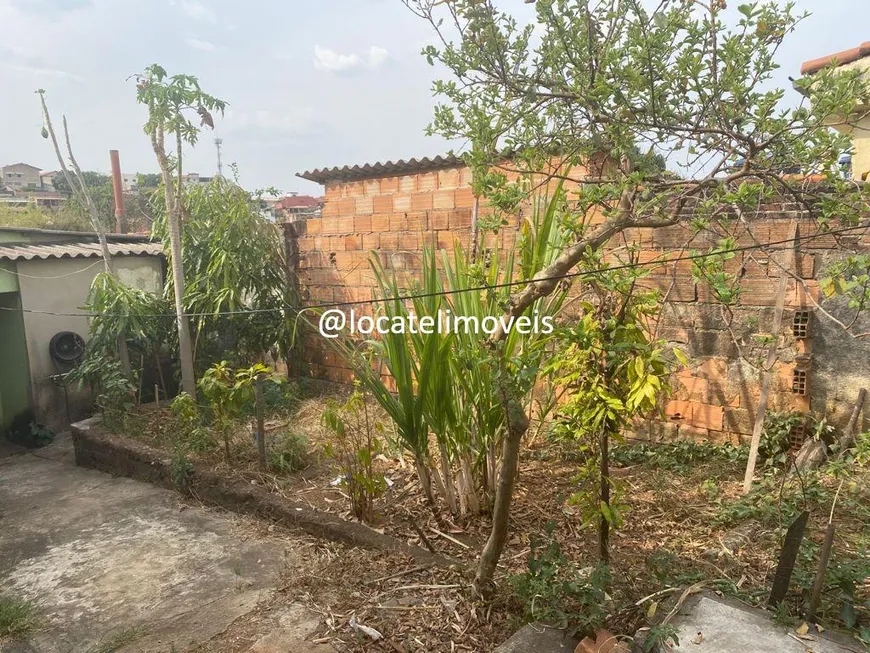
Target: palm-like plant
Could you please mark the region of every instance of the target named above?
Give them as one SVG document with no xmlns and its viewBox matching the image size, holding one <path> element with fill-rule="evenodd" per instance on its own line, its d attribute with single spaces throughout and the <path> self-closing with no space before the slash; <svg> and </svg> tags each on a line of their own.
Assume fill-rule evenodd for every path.
<svg viewBox="0 0 870 653">
<path fill-rule="evenodd" d="M 479 491 L 495 492 L 496 455 L 506 420 L 491 379 L 506 364 L 523 379 L 523 390 L 528 396 L 534 387 L 547 336 L 512 329 L 498 352 L 487 346 L 487 333 L 482 329 L 456 330 L 391 329 L 370 341 L 368 350 L 382 365 L 374 365 L 352 342 L 338 342 L 341 353 L 352 363 L 358 379 L 394 421 L 400 442 L 414 457 L 421 484 L 427 501 L 437 514 L 433 483 L 454 516 L 478 512 L 483 503 Z M 498 318 L 503 314 L 508 282 L 528 280 L 551 262 L 570 235 L 561 220 L 567 205 L 560 185 L 551 198 L 541 198 L 523 224 L 518 254 L 491 252 L 486 265 L 473 262 L 458 244 L 451 254 L 442 251 L 440 262 L 433 249 L 423 251 L 421 282 L 410 285 L 410 299 L 402 299 L 403 288 L 395 272 L 386 271 L 379 257 L 373 253 L 371 263 L 380 293 L 380 310 L 391 326 L 397 319 L 407 325 L 412 311 L 418 324 L 426 316 L 438 323 L 440 313 L 473 318 L 481 326 L 486 318 Z M 560 292 L 539 301 L 529 309 L 529 315 L 554 316 L 562 309 L 567 292 L 566 286 Z M 440 469 L 432 453 L 430 435 L 434 437 Z M 395 384 L 394 392 L 382 371 L 388 373 Z"/>
</svg>

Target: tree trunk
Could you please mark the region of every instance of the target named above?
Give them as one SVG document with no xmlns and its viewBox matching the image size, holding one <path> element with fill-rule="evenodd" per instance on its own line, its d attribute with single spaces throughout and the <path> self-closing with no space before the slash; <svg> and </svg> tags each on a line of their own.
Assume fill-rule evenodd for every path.
<svg viewBox="0 0 870 653">
<path fill-rule="evenodd" d="M 91 225 L 97 235 L 104 261 L 105 271 L 116 277 L 112 258 L 103 226 L 100 221 L 98 212 L 83 177 L 81 170 L 73 153 L 66 117 L 62 120 L 65 142 L 70 163 L 73 168 L 74 177 L 70 172 L 62 155 L 54 129 L 43 94 L 39 92 L 45 123 L 50 136 L 61 171 L 73 195 L 80 195 L 88 209 Z M 121 334 L 118 339 L 118 352 L 123 372 L 128 378 L 132 377 L 132 372 L 126 338 Z"/>
<path fill-rule="evenodd" d="M 502 457 L 494 502 L 493 521 L 490 536 L 481 554 L 474 584 L 477 592 L 484 597 L 490 596 L 494 587 L 493 576 L 506 541 L 513 490 L 518 468 L 519 454 L 522 438 L 529 428 L 529 421 L 521 401 L 503 379 L 497 379 L 497 391 L 506 416 L 507 432 L 503 442 Z M 503 322 L 520 316 L 539 299 L 553 293 L 562 277 L 581 261 L 588 248 L 598 249 L 614 236 L 634 224 L 629 218 L 629 206 L 632 198 L 625 194 L 620 203 L 622 211 L 620 216 L 599 226 L 587 237 L 568 248 L 549 266 L 539 272 L 534 279 L 521 291 L 512 296 Z M 495 347 L 507 336 L 500 325 L 490 337 L 490 344 Z M 676 217 L 671 221 L 639 226 L 664 226 L 676 222 Z"/>
<path fill-rule="evenodd" d="M 772 339 L 768 352 L 765 365 L 761 391 L 754 424 L 748 461 L 744 479 L 743 494 L 748 494 L 752 488 L 758 452 L 766 415 L 772 377 L 772 370 L 777 358 L 785 299 L 789 278 L 784 269 L 780 278 L 774 316 Z M 789 240 L 794 242 L 797 236 L 797 220 L 792 219 L 789 229 Z M 795 270 L 796 254 L 792 244 L 791 255 L 786 262 L 787 270 Z"/>
<path fill-rule="evenodd" d="M 183 294 L 184 286 L 184 273 L 182 259 L 180 216 L 174 212 L 169 215 L 169 225 L 173 278 L 173 284 L 177 326 L 179 339 L 179 351 L 183 390 L 194 399 L 196 396 L 196 390 L 192 348 L 188 317 L 184 312 Z"/>
<path fill-rule="evenodd" d="M 506 542 L 513 491 L 518 469 L 520 444 L 523 436 L 529 428 L 529 422 L 521 403 L 516 397 L 513 388 L 507 387 L 508 381 L 502 380 L 499 385 L 506 414 L 507 433 L 504 439 L 502 458 L 495 499 L 491 533 L 481 554 L 474 584 L 475 589 L 480 596 L 490 597 L 494 588 L 494 573 Z"/>
<path fill-rule="evenodd" d="M 600 499 L 603 507 L 610 509 L 610 486 L 609 463 L 609 437 L 606 429 L 602 429 L 600 436 Z M 609 540 L 609 534 L 610 523 L 603 513 L 600 518 L 599 529 L 599 557 L 601 562 L 606 565 L 610 563 Z"/>
<path fill-rule="evenodd" d="M 174 189 L 171 165 L 165 150 L 163 131 L 158 129 L 151 134 L 152 147 L 157 158 L 164 184 L 165 204 L 169 226 L 170 248 L 177 329 L 179 338 L 179 354 L 182 377 L 182 390 L 192 397 L 196 398 L 196 388 L 192 348 L 188 317 L 184 313 L 183 295 L 185 282 L 182 258 L 181 231 L 181 209 L 180 204 L 181 188 Z"/>
</svg>

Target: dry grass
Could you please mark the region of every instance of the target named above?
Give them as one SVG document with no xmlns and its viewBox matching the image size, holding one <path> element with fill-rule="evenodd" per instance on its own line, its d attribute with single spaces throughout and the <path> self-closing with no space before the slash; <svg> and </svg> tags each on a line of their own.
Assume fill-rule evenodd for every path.
<svg viewBox="0 0 870 653">
<path fill-rule="evenodd" d="M 543 446 L 524 452 L 512 514 L 511 535 L 499 571 L 501 593 L 492 604 L 474 600 L 470 587 L 474 560 L 489 532 L 487 517 L 470 517 L 446 533 L 423 503 L 413 468 L 398 455 L 377 460 L 378 469 L 392 481 L 392 488 L 377 501 L 378 520 L 374 526 L 413 545 L 428 546 L 463 563 L 452 569 L 419 569 L 408 559 L 314 540 L 305 550 L 303 566 L 288 573 L 286 591 L 296 601 L 300 597 L 323 618 L 321 636 L 341 651 L 490 651 L 518 627 L 523 611 L 504 582 L 510 575 L 525 572 L 533 538 L 543 535 L 550 521 L 566 555 L 583 566 L 595 563 L 596 536 L 566 499 L 575 491 L 576 464 L 565 461 L 552 450 Z M 831 502 L 842 479 L 831 472 L 799 478 L 771 475 L 749 500 L 741 499 L 743 459 L 707 452 L 712 457 L 686 461 L 678 456 L 652 459 L 615 469 L 630 509 L 624 526 L 612 538 L 613 597 L 625 605 L 669 587 L 685 586 L 705 578 L 717 588 L 754 605 L 766 601 L 784 529 L 797 511 L 806 507 L 811 513 L 809 541 L 795 575 L 794 588 L 811 583 L 815 565 L 812 548 L 821 544 Z M 348 504 L 340 489 L 332 484 L 338 472 L 321 452 L 327 434 L 319 423 L 324 405 L 336 393 L 320 388 L 306 395 L 290 413 L 270 418 L 272 434 L 290 428 L 308 436 L 311 466 L 293 475 L 262 474 L 257 468 L 249 432 L 239 432 L 233 441 L 231 466 L 225 465 L 219 448 L 197 456 L 197 461 L 260 482 L 281 495 L 349 518 Z M 833 568 L 861 560 L 862 551 L 870 550 L 870 472 L 852 467 L 841 494 L 836 516 L 838 531 Z M 838 611 L 842 601 L 835 586 L 827 592 L 821 622 L 828 627 L 843 627 Z M 610 627 L 627 634 L 643 623 L 645 609 L 623 611 Z M 347 623 L 351 616 L 384 634 L 385 640 L 376 644 L 356 638 Z M 860 585 L 860 563 L 855 603 L 859 622 L 868 623 L 870 610 L 860 604 L 870 596 L 870 587 Z M 167 449 L 168 432 L 150 428 L 140 438 Z M 804 599 L 797 590 L 787 599 L 787 607 L 797 614 Z M 870 575 L 870 562 L 864 557 L 864 568 Z"/>
</svg>

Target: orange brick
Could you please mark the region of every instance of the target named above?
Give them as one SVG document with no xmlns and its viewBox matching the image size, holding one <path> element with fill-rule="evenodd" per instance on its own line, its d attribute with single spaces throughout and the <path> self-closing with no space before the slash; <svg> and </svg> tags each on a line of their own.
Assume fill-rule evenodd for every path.
<svg viewBox="0 0 870 653">
<path fill-rule="evenodd" d="M 434 191 L 438 186 L 438 179 L 437 172 L 420 173 L 417 178 L 417 191 Z"/>
<path fill-rule="evenodd" d="M 714 406 L 709 404 L 699 403 L 694 403 L 692 407 L 692 416 L 689 423 L 696 428 L 704 428 L 717 431 L 723 430 L 724 408 L 720 406 Z"/>
<path fill-rule="evenodd" d="M 310 236 L 322 234 L 322 227 L 323 223 L 322 219 L 310 218 L 305 223 L 305 233 Z"/>
<path fill-rule="evenodd" d="M 393 199 L 393 195 L 378 195 L 373 198 L 373 211 L 376 213 L 390 213 L 394 211 Z"/>
<path fill-rule="evenodd" d="M 441 170 L 437 172 L 438 180 L 438 188 L 457 188 L 460 184 L 461 173 L 459 168 L 451 168 L 449 169 Z"/>
<path fill-rule="evenodd" d="M 398 192 L 399 188 L 399 177 L 388 177 L 380 179 L 380 194 L 386 194 Z"/>
<path fill-rule="evenodd" d="M 455 190 L 451 189 L 440 189 L 433 192 L 433 208 L 444 210 L 453 209 L 455 206 Z"/>
<path fill-rule="evenodd" d="M 356 204 L 355 213 L 364 215 L 373 213 L 373 208 L 374 198 L 370 196 L 362 196 L 356 198 Z"/>
<path fill-rule="evenodd" d="M 341 200 L 335 199 L 325 200 L 324 205 L 321 212 L 322 217 L 326 218 L 329 217 L 335 217 L 339 215 L 339 201 Z"/>
<path fill-rule="evenodd" d="M 420 211 L 431 210 L 433 207 L 433 192 L 416 192 L 411 194 L 411 210 Z"/>
<path fill-rule="evenodd" d="M 428 214 L 428 229 L 438 230 L 447 229 L 449 226 L 449 212 L 433 211 Z"/>
<path fill-rule="evenodd" d="M 455 193 L 454 200 L 456 208 L 473 208 L 475 201 L 475 199 L 472 188 L 467 186 L 465 187 L 456 188 Z"/>
<path fill-rule="evenodd" d="M 322 218 L 321 233 L 326 234 L 333 234 L 338 233 L 339 218 L 337 217 Z"/>
<path fill-rule="evenodd" d="M 438 247 L 438 241 L 437 232 L 433 231 L 426 231 L 420 234 L 421 242 L 421 247 L 427 248 L 434 249 Z"/>
<path fill-rule="evenodd" d="M 378 249 L 380 245 L 380 236 L 377 234 L 364 234 L 362 237 L 362 246 L 364 250 Z"/>
<path fill-rule="evenodd" d="M 692 416 L 693 403 L 687 401 L 673 400 L 674 401 L 669 401 L 665 408 L 665 414 L 674 421 L 689 421 Z"/>
<path fill-rule="evenodd" d="M 361 241 L 359 237 L 355 235 L 350 235 L 345 238 L 345 249 L 349 251 L 357 250 L 361 249 Z"/>
<path fill-rule="evenodd" d="M 405 231 L 414 231 L 425 230 L 427 227 L 427 214 L 424 210 L 420 212 L 395 213 L 390 216 L 390 231 L 398 232 Z"/>
<path fill-rule="evenodd" d="M 420 248 L 420 236 L 417 234 L 406 233 L 404 234 L 400 234 L 398 240 L 398 249 L 406 251 L 418 251 Z"/>
<path fill-rule="evenodd" d="M 372 226 L 373 216 L 355 216 L 353 224 L 354 231 L 357 233 L 364 233 L 372 231 Z"/>
<path fill-rule="evenodd" d="M 400 193 L 400 194 L 393 195 L 393 211 L 398 212 L 402 212 L 411 210 L 412 202 L 410 194 L 404 194 Z"/>
<path fill-rule="evenodd" d="M 466 185 L 471 185 L 473 182 L 473 173 L 471 169 L 467 167 L 460 168 L 460 180 L 459 182 L 461 186 Z"/>
<path fill-rule="evenodd" d="M 364 194 L 365 193 L 363 182 L 359 181 L 354 182 L 348 182 L 343 185 L 342 194 L 345 197 L 356 197 Z"/>
<path fill-rule="evenodd" d="M 723 359 L 713 358 L 709 358 L 695 368 L 695 375 L 713 382 L 723 382 L 727 379 L 728 369 L 727 361 Z"/>
<path fill-rule="evenodd" d="M 398 192 L 409 194 L 417 190 L 417 175 L 410 175 L 406 176 L 398 177 Z"/>
<path fill-rule="evenodd" d="M 341 196 L 342 189 L 340 184 L 334 183 L 330 183 L 325 186 L 324 195 L 324 200 L 328 202 L 333 199 L 337 198 Z"/>
<path fill-rule="evenodd" d="M 342 234 L 351 234 L 354 230 L 354 220 L 353 216 L 343 216 L 338 218 L 338 224 L 337 233 Z"/>
<path fill-rule="evenodd" d="M 379 246 L 381 250 L 392 251 L 398 249 L 398 234 L 390 232 L 380 234 L 380 242 Z"/>
<path fill-rule="evenodd" d="M 457 233 L 450 231 L 437 231 L 437 247 L 440 249 L 453 250 L 457 237 Z"/>
<path fill-rule="evenodd" d="M 385 232 L 390 230 L 390 215 L 380 215 L 376 214 L 371 217 L 371 231 L 376 232 Z"/>
<path fill-rule="evenodd" d="M 452 230 L 458 230 L 470 228 L 472 221 L 472 210 L 455 210 L 450 212 L 449 219 L 449 228 Z"/>
<path fill-rule="evenodd" d="M 328 250 L 333 252 L 344 251 L 345 246 L 345 242 L 344 237 L 340 236 L 333 236 L 328 239 Z"/>
<path fill-rule="evenodd" d="M 757 279 L 745 278 L 740 285 L 741 291 L 739 301 L 741 305 L 756 306 L 773 306 L 776 304 L 779 285 L 779 280 L 770 278 L 761 278 Z"/>
<path fill-rule="evenodd" d="M 793 280 L 789 283 L 794 289 L 789 305 L 803 307 L 813 307 L 820 299 L 820 286 L 818 281 L 810 279 L 805 281 L 807 287 Z"/>
<path fill-rule="evenodd" d="M 344 197 L 337 202 L 339 216 L 344 216 L 353 215 L 356 210 L 356 199 L 353 197 Z"/>
<path fill-rule="evenodd" d="M 368 180 L 364 180 L 363 184 L 364 188 L 364 191 L 367 196 L 376 196 L 380 194 L 380 181 L 377 179 L 372 179 Z"/>
</svg>

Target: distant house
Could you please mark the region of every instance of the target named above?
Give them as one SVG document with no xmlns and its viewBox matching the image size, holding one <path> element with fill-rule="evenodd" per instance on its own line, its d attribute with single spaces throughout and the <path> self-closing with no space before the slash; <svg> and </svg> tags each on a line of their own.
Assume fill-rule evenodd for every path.
<svg viewBox="0 0 870 653">
<path fill-rule="evenodd" d="M 853 114 L 845 119 L 838 119 L 833 125 L 837 130 L 850 135 L 853 143 L 853 152 L 841 161 L 842 167 L 851 167 L 851 175 L 855 180 L 870 181 L 870 105 L 866 98 L 856 98 L 857 102 Z M 812 75 L 828 67 L 833 66 L 842 71 L 856 71 L 862 74 L 866 80 L 870 80 L 870 40 L 853 48 L 804 62 L 801 68 L 801 75 Z"/>
<path fill-rule="evenodd" d="M 185 185 L 193 185 L 206 184 L 211 182 L 213 178 L 211 177 L 204 177 L 199 174 L 200 173 L 192 172 L 183 175 L 183 181 Z"/>
<path fill-rule="evenodd" d="M 122 188 L 125 193 L 137 194 L 139 189 L 139 173 L 122 173 Z"/>
<path fill-rule="evenodd" d="M 0 194 L 0 206 L 6 206 L 14 208 L 24 208 L 31 206 L 46 208 L 55 208 L 61 205 L 66 199 L 64 196 L 54 191 L 20 189 L 6 194 Z"/>
<path fill-rule="evenodd" d="M 43 171 L 39 173 L 40 181 L 40 189 L 46 191 L 55 191 L 54 181 L 56 177 L 59 173 L 59 171 Z"/>
<path fill-rule="evenodd" d="M 75 344 L 86 342 L 89 332 L 88 319 L 81 314 L 93 280 L 103 268 L 102 253 L 95 234 L 9 227 L 0 227 L 0 376 L 0 434 L 15 439 L 16 435 L 29 432 L 31 422 L 42 424 L 57 432 L 70 423 L 87 415 L 93 405 L 90 393 L 66 382 L 66 375 L 76 363 Z M 145 236 L 108 234 L 109 246 L 118 276 L 125 284 L 156 293 L 163 292 L 165 266 L 161 244 Z"/>
<path fill-rule="evenodd" d="M 14 191 L 18 191 L 26 189 L 37 189 L 41 188 L 40 173 L 41 169 L 24 163 L 18 163 L 0 167 L 0 179 L 2 179 L 2 185 Z"/>
<path fill-rule="evenodd" d="M 293 222 L 311 217 L 319 217 L 323 206 L 323 198 L 306 195 L 299 195 L 295 193 L 291 193 L 286 196 L 274 202 L 272 209 L 276 220 L 287 222 Z"/>
</svg>

